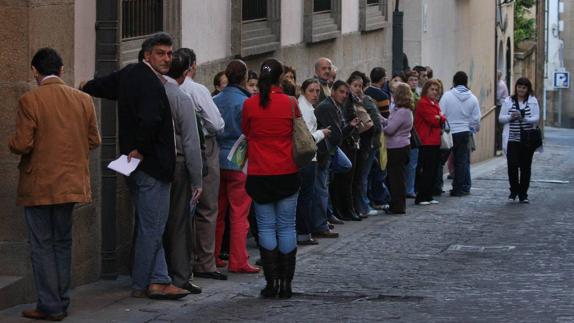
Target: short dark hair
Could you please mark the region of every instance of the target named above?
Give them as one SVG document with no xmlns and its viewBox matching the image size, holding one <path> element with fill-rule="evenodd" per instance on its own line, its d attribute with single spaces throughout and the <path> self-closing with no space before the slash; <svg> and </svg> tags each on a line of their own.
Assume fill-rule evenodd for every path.
<svg viewBox="0 0 574 323">
<path fill-rule="evenodd" d="M 57 51 L 51 48 L 46 47 L 38 50 L 34 55 L 32 59 L 31 64 L 41 75 L 45 76 L 54 75 L 59 76 L 63 62 L 61 57 Z"/>
<path fill-rule="evenodd" d="M 149 52 L 156 46 L 160 45 L 173 46 L 173 41 L 172 37 L 168 34 L 163 32 L 159 32 L 152 35 L 143 42 L 142 45 L 141 49 L 145 54 L 145 52 Z"/>
<path fill-rule="evenodd" d="M 196 55 L 193 49 L 187 48 L 181 48 L 176 51 L 181 52 L 189 57 L 190 65 L 190 66 L 196 63 Z"/>
<path fill-rule="evenodd" d="M 410 77 L 417 77 L 417 79 L 419 75 L 417 71 L 413 70 L 410 70 L 405 73 L 406 79 L 407 82 Z"/>
<path fill-rule="evenodd" d="M 228 63 L 227 68 L 226 66 L 225 74 L 227 77 L 229 84 L 241 84 L 245 79 L 247 71 L 247 67 L 244 61 L 236 59 Z"/>
<path fill-rule="evenodd" d="M 369 83 L 370 83 L 370 79 L 366 76 L 366 74 L 360 71 L 353 71 L 350 75 L 348 80 L 347 81 L 348 85 L 349 84 L 353 81 L 349 81 L 353 78 L 353 80 L 357 77 L 361 78 L 363 82 L 364 87 L 365 86 Z"/>
<path fill-rule="evenodd" d="M 397 78 L 395 77 L 399 77 L 403 82 L 407 82 L 407 78 L 404 72 L 400 71 L 398 72 L 394 72 L 392 75 L 392 79 Z"/>
<path fill-rule="evenodd" d="M 188 70 L 190 66 L 189 62 L 189 58 L 181 53 L 180 53 L 175 52 L 172 56 L 172 60 L 169 72 L 166 74 L 170 77 L 175 79 L 179 78 Z"/>
<path fill-rule="evenodd" d="M 373 83 L 377 83 L 379 82 L 386 77 L 386 72 L 384 68 L 380 67 L 376 67 L 372 69 L 370 73 L 370 78 L 372 82 Z"/>
<path fill-rule="evenodd" d="M 420 74 L 420 73 L 424 71 L 425 72 L 427 71 L 426 68 L 420 65 L 418 65 L 414 67 L 413 66 L 413 70 Z"/>
<path fill-rule="evenodd" d="M 336 91 L 337 90 L 342 86 L 344 86 L 348 88 L 350 86 L 344 81 L 340 80 L 336 80 L 333 84 L 332 87 L 332 91 Z"/>
<path fill-rule="evenodd" d="M 248 80 L 249 80 L 253 79 L 258 80 L 259 78 L 256 72 L 252 70 L 249 70 L 248 73 Z"/>
<path fill-rule="evenodd" d="M 434 73 L 433 74 L 433 70 L 430 66 L 426 66 L 425 68 L 427 72 L 427 76 L 429 79 L 433 79 Z"/>
<path fill-rule="evenodd" d="M 462 71 L 459 71 L 455 73 L 453 77 L 453 85 L 456 86 L 462 85 L 466 87 L 468 87 L 468 77 L 466 73 Z"/>
<path fill-rule="evenodd" d="M 355 74 L 351 74 L 347 80 L 346 83 L 349 85 L 351 85 L 354 81 L 359 80 L 363 82 L 363 85 L 365 85 L 365 81 L 364 80 L 361 76 L 362 75 Z"/>
</svg>

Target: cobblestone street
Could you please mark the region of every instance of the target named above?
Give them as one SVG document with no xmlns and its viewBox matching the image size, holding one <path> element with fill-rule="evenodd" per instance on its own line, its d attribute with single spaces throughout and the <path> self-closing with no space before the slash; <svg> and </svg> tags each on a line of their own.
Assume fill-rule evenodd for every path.
<svg viewBox="0 0 574 323">
<path fill-rule="evenodd" d="M 505 159 L 499 158 L 474 166 L 472 195 L 464 197 L 439 197 L 440 205 L 414 206 L 410 199 L 406 216 L 379 216 L 335 227 L 342 234 L 340 239 L 321 240 L 318 246 L 300 247 L 294 286 L 296 295 L 290 300 L 264 300 L 257 297 L 264 283 L 263 275 L 231 274 L 228 281 L 194 280 L 205 290 L 202 294 L 189 296 L 178 302 L 155 301 L 129 298 L 128 277 L 113 281 L 103 281 L 75 288 L 68 322 L 223 322 L 234 321 L 259 322 L 574 322 L 574 154 L 574 130 L 546 129 L 545 153 L 535 155 L 529 205 L 507 202 L 508 188 Z M 21 305 L 0 312 L 0 322 L 29 322 L 19 317 L 20 311 L 30 305 Z M 258 258 L 256 249 L 251 245 L 251 260 Z M 451 187 L 447 181 L 445 191 Z"/>
</svg>

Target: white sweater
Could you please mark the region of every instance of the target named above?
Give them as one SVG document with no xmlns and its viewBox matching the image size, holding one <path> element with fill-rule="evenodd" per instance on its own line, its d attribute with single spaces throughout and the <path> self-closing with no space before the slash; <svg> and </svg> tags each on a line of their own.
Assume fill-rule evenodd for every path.
<svg viewBox="0 0 574 323">
<path fill-rule="evenodd" d="M 298 98 L 298 104 L 303 118 L 308 128 L 314 139 L 316 144 L 320 143 L 324 138 L 324 134 L 322 130 L 317 130 L 317 121 L 316 117 L 314 113 L 314 108 L 312 104 L 302 95 Z M 313 161 L 316 161 L 316 155 L 313 159 Z"/>
<path fill-rule="evenodd" d="M 513 105 L 512 97 L 507 97 L 504 101 L 502 105 L 500 113 L 498 119 L 499 122 L 504 125 L 503 132 L 503 150 L 506 155 L 507 152 L 508 142 L 510 130 L 510 125 L 511 119 L 510 110 L 512 109 Z M 526 116 L 522 121 L 524 123 L 530 124 L 536 127 L 539 123 L 540 115 L 539 105 L 537 99 L 533 96 L 529 96 L 527 102 L 519 102 L 519 106 L 522 111 L 527 104 L 530 109 L 530 116 Z M 542 152 L 542 147 L 538 147 L 537 151 Z"/>
<path fill-rule="evenodd" d="M 458 86 L 446 92 L 442 97 L 439 104 L 443 113 L 448 120 L 452 134 L 471 131 L 478 132 L 480 128 L 480 123 L 481 117 L 480 106 L 478 100 L 469 89 L 463 86 Z"/>
</svg>

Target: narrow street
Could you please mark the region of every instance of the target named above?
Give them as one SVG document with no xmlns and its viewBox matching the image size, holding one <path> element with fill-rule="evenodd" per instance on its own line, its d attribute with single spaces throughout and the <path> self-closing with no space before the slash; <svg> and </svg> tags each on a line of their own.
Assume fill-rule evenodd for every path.
<svg viewBox="0 0 574 323">
<path fill-rule="evenodd" d="M 69 322 L 304 322 L 574 322 L 574 130 L 546 129 L 545 153 L 535 155 L 529 205 L 507 202 L 508 188 L 505 159 L 499 158 L 474 166 L 472 195 L 464 197 L 439 197 L 440 205 L 414 206 L 410 199 L 406 216 L 379 216 L 335 227 L 342 234 L 339 239 L 321 240 L 320 245 L 300 248 L 294 284 L 295 296 L 288 300 L 264 300 L 257 297 L 264 284 L 263 275 L 231 274 L 228 281 L 194 280 L 205 290 L 202 294 L 189 296 L 177 302 L 143 300 L 129 297 L 129 281 L 126 276 L 116 281 L 102 281 L 77 288 L 73 291 Z M 19 317 L 21 310 L 31 305 L 21 305 L 0 312 L 0 322 L 30 322 Z M 258 252 L 250 244 L 251 260 L 255 261 Z M 445 191 L 451 187 L 447 181 Z"/>
</svg>

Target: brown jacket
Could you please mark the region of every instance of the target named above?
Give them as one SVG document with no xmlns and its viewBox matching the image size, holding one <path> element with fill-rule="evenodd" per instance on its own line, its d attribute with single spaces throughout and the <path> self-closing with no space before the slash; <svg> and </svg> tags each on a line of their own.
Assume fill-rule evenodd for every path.
<svg viewBox="0 0 574 323">
<path fill-rule="evenodd" d="M 13 153 L 22 155 L 19 167 L 20 173 L 18 191 L 17 204 L 23 206 L 33 206 L 58 204 L 75 202 L 84 203 L 91 201 L 91 192 L 89 168 L 89 152 L 101 143 L 93 102 L 90 96 L 67 85 L 58 77 L 50 77 L 42 82 L 40 86 L 26 93 L 20 98 L 16 121 L 16 133 L 9 139 L 9 147 Z"/>
</svg>

